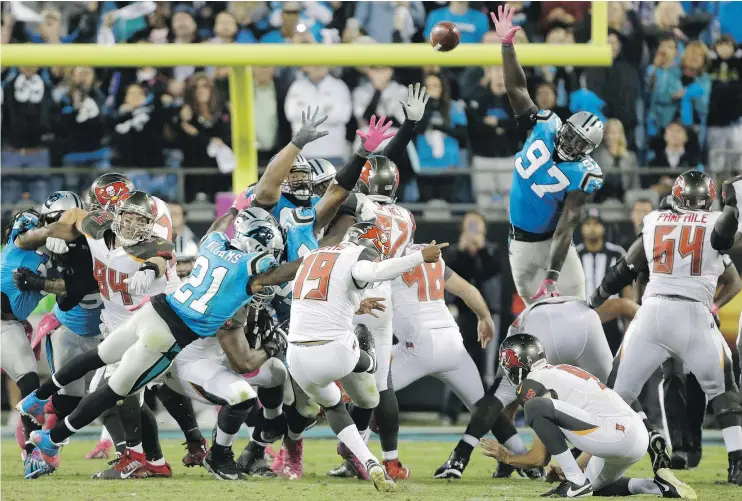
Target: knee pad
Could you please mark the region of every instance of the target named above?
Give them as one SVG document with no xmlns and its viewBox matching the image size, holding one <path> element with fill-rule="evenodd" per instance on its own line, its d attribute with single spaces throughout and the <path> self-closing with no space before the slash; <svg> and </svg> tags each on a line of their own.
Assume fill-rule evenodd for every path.
<svg viewBox="0 0 742 501">
<path fill-rule="evenodd" d="M 721 429 L 733 426 L 742 425 L 742 400 L 738 392 L 734 391 L 728 391 L 714 398 L 711 402 L 714 413 L 719 425 Z"/>
<path fill-rule="evenodd" d="M 249 400 L 257 400 L 257 393 L 247 381 L 243 380 L 237 380 L 231 382 L 225 390 L 224 395 L 228 397 L 226 403 L 231 406 L 235 407 Z"/>
<path fill-rule="evenodd" d="M 320 407 L 317 403 L 310 400 L 305 400 L 300 406 L 298 400 L 295 404 L 295 407 L 298 413 L 302 416 L 308 419 L 313 419 L 318 415 L 320 411 Z"/>
<path fill-rule="evenodd" d="M 524 410 L 526 423 L 530 426 L 533 424 L 533 420 L 538 416 L 551 420 L 555 420 L 555 412 L 553 403 L 551 399 L 540 397 L 534 397 L 527 401 L 524 406 Z"/>
<path fill-rule="evenodd" d="M 288 376 L 288 372 L 284 364 L 279 360 L 275 358 L 270 358 L 260 368 L 261 372 L 265 371 L 270 375 L 269 380 L 265 385 L 266 388 L 271 388 L 283 385 Z"/>
</svg>

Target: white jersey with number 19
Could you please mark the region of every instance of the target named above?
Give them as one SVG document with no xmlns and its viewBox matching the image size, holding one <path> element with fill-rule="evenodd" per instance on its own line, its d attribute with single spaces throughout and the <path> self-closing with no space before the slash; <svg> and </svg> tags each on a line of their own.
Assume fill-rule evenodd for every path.
<svg viewBox="0 0 742 501">
<path fill-rule="evenodd" d="M 644 297 L 663 295 L 675 295 L 698 301 L 710 307 L 712 303 L 718 280 L 725 268 L 722 255 L 716 250 L 712 248 L 710 240 L 714 225 L 721 213 L 700 210 L 677 212 L 670 210 L 652 212 L 645 217 L 643 223 L 643 243 L 649 266 L 650 279 L 645 291 Z"/>
</svg>

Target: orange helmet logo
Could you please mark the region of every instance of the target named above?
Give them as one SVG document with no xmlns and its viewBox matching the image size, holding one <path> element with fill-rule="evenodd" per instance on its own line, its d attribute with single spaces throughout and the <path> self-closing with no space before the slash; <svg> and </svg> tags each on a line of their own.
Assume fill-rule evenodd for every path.
<svg viewBox="0 0 742 501">
<path fill-rule="evenodd" d="M 359 239 L 366 239 L 372 242 L 376 248 L 383 257 L 387 257 L 390 252 L 390 244 L 387 236 L 378 226 L 372 225 L 367 228 L 365 232 L 359 235 Z"/>
</svg>

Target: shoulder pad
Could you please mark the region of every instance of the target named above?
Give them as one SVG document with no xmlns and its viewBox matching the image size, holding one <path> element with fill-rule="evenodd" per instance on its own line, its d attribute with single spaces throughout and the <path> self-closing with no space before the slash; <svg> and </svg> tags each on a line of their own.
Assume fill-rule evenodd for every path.
<svg viewBox="0 0 742 501">
<path fill-rule="evenodd" d="M 138 260 L 144 261 L 154 257 L 161 257 L 167 260 L 172 259 L 174 248 L 172 243 L 162 238 L 157 237 L 150 240 L 129 247 L 125 247 L 126 253 Z"/>
<path fill-rule="evenodd" d="M 535 113 L 533 115 L 533 120 L 536 124 L 540 122 L 545 123 L 554 128 L 555 130 L 561 127 L 562 123 L 561 119 L 551 110 L 540 109 Z"/>
<path fill-rule="evenodd" d="M 273 256 L 266 252 L 261 253 L 252 253 L 247 256 L 247 261 L 249 273 L 250 276 L 257 276 L 279 265 L 278 264 Z"/>
<path fill-rule="evenodd" d="M 282 211 L 281 218 L 281 226 L 289 226 L 305 224 L 313 224 L 316 218 L 316 212 L 314 208 L 310 207 L 299 207 L 289 211 Z"/>
<path fill-rule="evenodd" d="M 84 233 L 94 239 L 98 240 L 103 239 L 106 231 L 110 230 L 113 219 L 113 215 L 108 211 L 100 210 L 91 212 L 86 216 L 82 223 L 82 228 Z"/>
</svg>

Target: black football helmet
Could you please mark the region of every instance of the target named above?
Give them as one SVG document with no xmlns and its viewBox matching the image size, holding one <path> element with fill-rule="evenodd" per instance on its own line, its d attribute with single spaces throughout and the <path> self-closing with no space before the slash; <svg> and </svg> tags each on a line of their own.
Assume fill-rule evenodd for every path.
<svg viewBox="0 0 742 501">
<path fill-rule="evenodd" d="M 111 228 L 114 233 L 124 246 L 132 246 L 152 238 L 154 225 L 157 218 L 157 210 L 156 203 L 150 195 L 142 191 L 130 191 L 120 197 L 119 203 L 117 203 Z M 138 220 L 123 217 L 128 214 L 132 214 L 142 217 Z"/>
<path fill-rule="evenodd" d="M 674 184 L 672 190 L 673 207 L 677 210 L 709 210 L 716 196 L 716 190 L 715 185 L 711 177 L 700 171 L 694 170 L 690 170 L 679 175 Z"/>
<path fill-rule="evenodd" d="M 88 193 L 86 193 L 85 198 L 90 210 L 107 210 L 111 212 L 115 211 L 116 207 L 121 201 L 123 196 L 135 189 L 134 184 L 126 176 L 116 173 L 106 173 L 97 178 L 92 184 Z"/>
<path fill-rule="evenodd" d="M 347 243 L 351 243 L 362 246 L 370 250 L 376 254 L 379 261 L 387 258 L 390 252 L 390 242 L 385 232 L 379 227 L 372 223 L 363 222 L 357 223 L 347 229 L 342 241 Z"/>
<path fill-rule="evenodd" d="M 368 158 L 363 168 L 358 182 L 356 186 L 356 191 L 365 194 L 372 200 L 384 203 L 393 203 L 400 181 L 398 169 L 395 163 L 388 158 L 380 155 L 375 155 Z"/>
<path fill-rule="evenodd" d="M 521 333 L 507 337 L 500 347 L 499 358 L 499 363 L 504 371 L 507 378 L 516 386 L 520 384 L 527 376 L 535 363 L 542 360 L 546 360 L 546 356 L 542 345 L 536 337 L 526 333 Z"/>
</svg>

